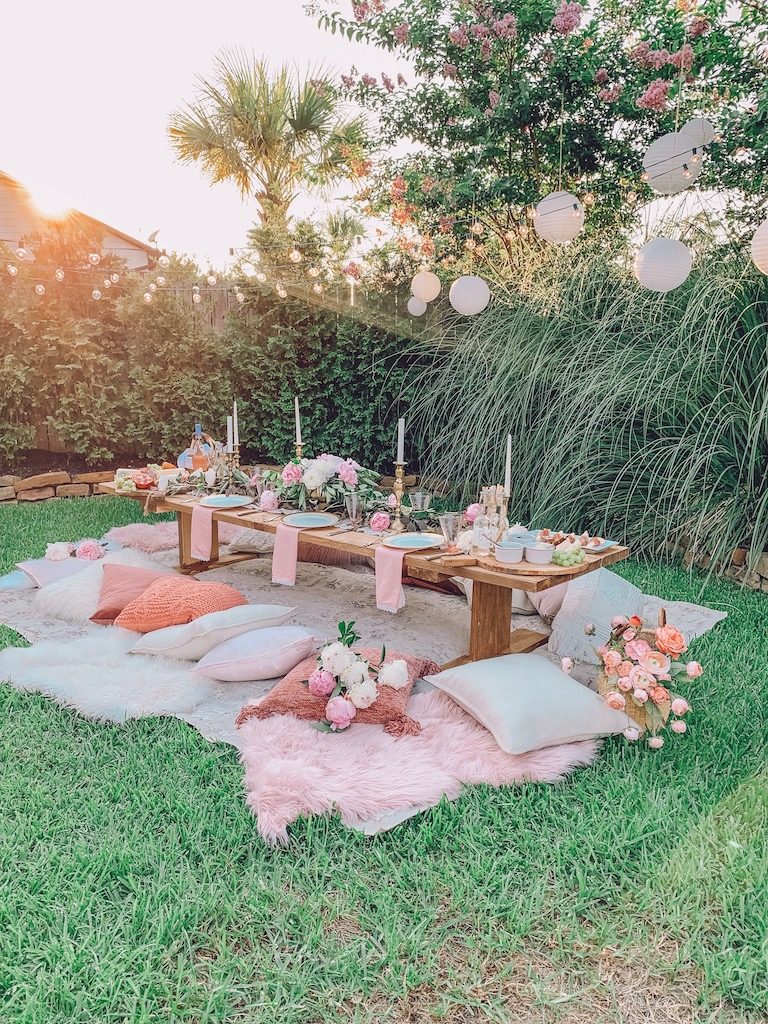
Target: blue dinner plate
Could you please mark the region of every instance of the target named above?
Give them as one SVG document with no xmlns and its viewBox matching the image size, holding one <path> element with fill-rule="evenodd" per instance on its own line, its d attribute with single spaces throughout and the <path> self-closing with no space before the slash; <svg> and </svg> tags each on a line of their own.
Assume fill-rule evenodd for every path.
<svg viewBox="0 0 768 1024">
<path fill-rule="evenodd" d="M 210 495 L 203 498 L 200 503 L 203 506 L 221 509 L 230 509 L 243 507 L 251 504 L 253 499 L 247 496 L 237 495 Z"/>
<path fill-rule="evenodd" d="M 444 539 L 441 534 L 429 533 L 404 533 L 389 536 L 384 539 L 383 544 L 389 547 L 407 550 L 420 550 L 442 546 Z"/>
<path fill-rule="evenodd" d="M 287 515 L 282 520 L 284 524 L 290 526 L 300 529 L 309 529 L 326 527 L 334 525 L 339 522 L 339 516 L 331 513 L 311 512 L 300 512 Z"/>
</svg>

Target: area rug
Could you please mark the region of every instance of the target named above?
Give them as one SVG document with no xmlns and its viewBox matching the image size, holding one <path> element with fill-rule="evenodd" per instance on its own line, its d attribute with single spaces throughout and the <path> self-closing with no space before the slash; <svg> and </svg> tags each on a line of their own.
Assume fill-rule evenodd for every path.
<svg viewBox="0 0 768 1024">
<path fill-rule="evenodd" d="M 178 528 L 175 522 L 152 523 L 136 523 L 113 528 L 105 535 L 105 539 L 127 547 L 131 547 L 149 554 L 178 548 Z M 238 527 L 223 523 L 219 527 L 219 542 L 223 545 L 229 544 L 239 532 Z"/>
<path fill-rule="evenodd" d="M 287 826 L 298 818 L 338 812 L 344 825 L 355 827 L 407 806 L 414 809 L 434 806 L 441 798 L 455 799 L 466 784 L 513 785 L 528 781 L 554 783 L 595 759 L 599 745 L 595 740 L 571 743 L 519 755 L 505 754 L 490 734 L 442 692 L 416 694 L 409 703 L 409 713 L 422 724 L 422 734 L 394 739 L 375 726 L 357 725 L 338 735 L 325 734 L 291 715 L 249 720 L 242 728 L 241 758 L 245 769 L 246 799 L 256 818 L 260 834 L 269 844 L 287 843 Z"/>
</svg>

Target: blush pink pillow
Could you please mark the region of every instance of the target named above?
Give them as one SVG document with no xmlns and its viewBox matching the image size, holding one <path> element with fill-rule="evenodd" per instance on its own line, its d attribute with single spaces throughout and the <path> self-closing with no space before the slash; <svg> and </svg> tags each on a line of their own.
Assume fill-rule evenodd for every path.
<svg viewBox="0 0 768 1024">
<path fill-rule="evenodd" d="M 60 580 L 76 574 L 91 565 L 87 560 L 70 557 L 62 560 L 52 560 L 41 558 L 17 563 L 17 568 L 26 574 L 38 588 L 43 588 Z"/>
<path fill-rule="evenodd" d="M 405 660 L 408 670 L 408 683 L 400 689 L 379 685 L 379 694 L 374 704 L 365 709 L 358 709 L 353 723 L 383 725 L 386 732 L 396 736 L 417 735 L 421 729 L 420 724 L 405 714 L 408 700 L 415 681 L 423 676 L 440 672 L 434 662 L 429 659 L 388 651 L 385 664 L 400 659 Z M 313 656 L 304 660 L 283 678 L 259 704 L 248 705 L 241 710 L 235 723 L 239 726 L 252 717 L 263 719 L 276 714 L 292 714 L 301 720 L 319 721 L 324 719 L 328 698 L 314 696 L 306 686 L 306 681 L 317 666 L 317 658 Z M 378 666 L 381 652 L 380 648 L 363 648 L 356 651 L 372 665 Z"/>
<path fill-rule="evenodd" d="M 153 582 L 143 593 L 128 604 L 115 619 L 115 625 L 137 632 L 144 633 L 190 622 L 204 615 L 227 610 L 234 607 L 247 604 L 246 598 L 233 587 L 217 582 L 200 582 L 185 576 L 166 576 Z"/>
<path fill-rule="evenodd" d="M 113 623 L 127 605 L 142 595 L 149 586 L 157 580 L 168 577 L 167 571 L 149 569 L 116 563 L 103 564 L 103 579 L 97 609 L 90 617 L 93 622 L 107 625 Z"/>
<path fill-rule="evenodd" d="M 560 610 L 564 601 L 568 585 L 567 581 L 536 593 L 528 593 L 528 598 L 540 616 L 550 624 Z"/>
</svg>

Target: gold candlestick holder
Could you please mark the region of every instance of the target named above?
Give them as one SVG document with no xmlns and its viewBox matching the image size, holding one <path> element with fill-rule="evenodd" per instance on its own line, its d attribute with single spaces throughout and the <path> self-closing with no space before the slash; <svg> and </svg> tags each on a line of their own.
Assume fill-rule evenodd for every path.
<svg viewBox="0 0 768 1024">
<path fill-rule="evenodd" d="M 232 462 L 233 468 L 239 468 L 240 464 L 240 447 L 239 443 L 233 445 Z"/>
<path fill-rule="evenodd" d="M 392 532 L 400 533 L 406 530 L 402 520 L 402 500 L 404 492 L 404 470 L 406 463 L 402 462 L 395 462 L 395 479 L 393 489 L 396 500 L 394 520 L 390 528 Z"/>
<path fill-rule="evenodd" d="M 303 444 L 298 441 L 295 444 L 295 457 L 300 460 L 302 459 L 303 455 Z"/>
</svg>

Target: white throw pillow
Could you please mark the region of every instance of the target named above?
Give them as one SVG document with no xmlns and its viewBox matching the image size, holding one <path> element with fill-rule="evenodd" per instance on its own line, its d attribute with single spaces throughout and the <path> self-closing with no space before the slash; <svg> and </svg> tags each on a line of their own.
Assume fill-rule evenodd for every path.
<svg viewBox="0 0 768 1024">
<path fill-rule="evenodd" d="M 293 614 L 296 608 L 277 605 L 254 604 L 239 606 L 222 611 L 206 614 L 188 623 L 158 629 L 142 635 L 140 639 L 131 649 L 131 653 L 159 655 L 184 660 L 197 660 L 225 641 L 249 631 L 281 625 Z"/>
<path fill-rule="evenodd" d="M 106 554 L 104 558 L 91 563 L 82 571 L 44 587 L 35 596 L 36 607 L 41 612 L 77 624 L 90 625 L 90 619 L 98 607 L 103 579 L 102 566 L 106 563 L 122 564 L 155 570 L 172 574 L 175 572 L 142 552 L 127 548 L 123 548 Z"/>
<path fill-rule="evenodd" d="M 60 560 L 52 560 L 41 558 L 17 563 L 17 568 L 26 574 L 29 579 L 39 588 L 44 588 L 88 569 L 93 563 L 86 560 L 73 557 Z"/>
<path fill-rule="evenodd" d="M 228 545 L 229 553 L 251 553 L 259 555 L 264 554 L 271 554 L 274 548 L 275 535 L 258 530 L 245 527 L 238 530 L 234 538 Z"/>
<path fill-rule="evenodd" d="M 594 649 L 607 642 L 611 632 L 610 622 L 613 617 L 620 614 L 628 616 L 642 613 L 644 597 L 640 590 L 609 570 L 602 569 L 577 577 L 568 584 L 562 604 L 552 623 L 552 631 L 548 645 L 548 653 L 561 657 L 569 657 L 595 665 L 600 663 Z M 592 624 L 595 628 L 594 634 L 587 636 L 584 631 L 587 624 Z"/>
<path fill-rule="evenodd" d="M 492 733 L 502 750 L 511 754 L 520 754 L 543 748 L 622 732 L 629 723 L 627 714 L 610 709 L 603 699 L 583 685 L 575 681 L 545 658 L 534 654 L 515 654 L 465 664 L 424 678 L 452 698 L 456 703 Z"/>
<path fill-rule="evenodd" d="M 224 681 L 255 681 L 282 677 L 314 651 L 317 646 L 317 639 L 309 630 L 299 626 L 280 626 L 272 628 L 252 630 L 221 643 L 202 658 L 192 671 L 213 679 Z"/>
</svg>

